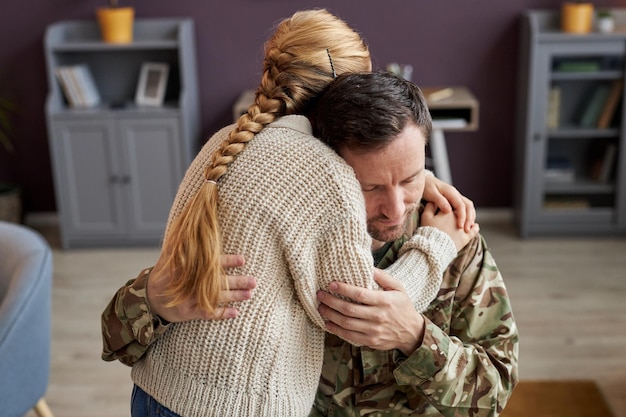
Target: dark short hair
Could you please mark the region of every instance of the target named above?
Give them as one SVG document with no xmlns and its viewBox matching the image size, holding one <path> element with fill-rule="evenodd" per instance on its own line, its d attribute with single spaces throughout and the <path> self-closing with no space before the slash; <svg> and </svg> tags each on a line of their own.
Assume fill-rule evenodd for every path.
<svg viewBox="0 0 626 417">
<path fill-rule="evenodd" d="M 432 121 L 422 92 L 416 85 L 390 72 L 377 71 L 379 72 L 344 74 L 336 78 L 320 96 L 313 114 L 314 134 L 337 152 L 343 147 L 354 151 L 367 152 L 382 148 L 396 137 L 410 121 L 414 123 L 421 129 L 427 141 L 432 129 Z"/>
</svg>

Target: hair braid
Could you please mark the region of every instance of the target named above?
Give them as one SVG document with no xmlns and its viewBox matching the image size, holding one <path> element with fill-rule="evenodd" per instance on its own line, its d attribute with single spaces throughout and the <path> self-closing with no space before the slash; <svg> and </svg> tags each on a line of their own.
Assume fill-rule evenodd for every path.
<svg viewBox="0 0 626 417">
<path fill-rule="evenodd" d="M 235 127 L 212 155 L 212 162 L 205 170 L 205 181 L 195 195 L 187 204 L 181 213 L 173 222 L 164 245 L 168 255 L 167 259 L 171 280 L 165 295 L 171 297 L 170 307 L 178 304 L 194 296 L 198 307 L 210 313 L 214 312 L 217 306 L 220 292 L 228 289 L 228 283 L 221 265 L 222 243 L 221 230 L 218 223 L 218 196 L 216 183 L 227 170 L 228 166 L 244 148 L 247 143 L 268 124 L 276 119 L 282 107 L 280 100 L 270 99 L 259 92 L 265 89 L 261 84 L 255 98 L 255 103 L 238 120 Z"/>
<path fill-rule="evenodd" d="M 212 155 L 211 163 L 204 171 L 204 183 L 171 224 L 165 239 L 163 249 L 171 277 L 165 295 L 171 297 L 170 307 L 194 298 L 198 307 L 212 314 L 218 305 L 219 293 L 229 287 L 221 264 L 222 246 L 222 236 L 218 218 L 218 190 L 217 183 L 237 156 L 254 136 L 279 117 L 290 114 L 308 114 L 316 97 L 333 79 L 333 73 L 367 71 L 371 69 L 369 51 L 360 36 L 343 21 L 324 9 L 296 12 L 292 17 L 282 21 L 266 44 L 262 78 L 255 95 L 255 101 L 239 119 L 227 138 Z M 334 69 L 330 66 L 328 54 L 332 54 Z"/>
</svg>

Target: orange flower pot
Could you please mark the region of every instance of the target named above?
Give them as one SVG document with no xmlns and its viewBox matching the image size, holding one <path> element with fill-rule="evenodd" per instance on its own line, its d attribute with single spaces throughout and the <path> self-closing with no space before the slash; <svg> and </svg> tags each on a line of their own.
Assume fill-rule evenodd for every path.
<svg viewBox="0 0 626 417">
<path fill-rule="evenodd" d="M 589 33 L 591 31 L 594 11 L 593 5 L 590 3 L 567 2 L 562 5 L 561 14 L 561 28 L 563 32 L 581 34 Z"/>
<path fill-rule="evenodd" d="M 115 7 L 111 8 L 98 8 L 96 12 L 97 19 L 100 29 L 103 41 L 109 43 L 130 43 L 133 39 L 133 32 L 134 10 L 132 7 Z"/>
</svg>

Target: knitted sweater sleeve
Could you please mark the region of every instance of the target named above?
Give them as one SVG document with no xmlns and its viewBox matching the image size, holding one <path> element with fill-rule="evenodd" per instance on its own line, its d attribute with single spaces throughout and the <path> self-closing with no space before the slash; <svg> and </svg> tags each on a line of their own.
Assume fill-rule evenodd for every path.
<svg viewBox="0 0 626 417">
<path fill-rule="evenodd" d="M 439 290 L 444 271 L 453 259 L 458 255 L 453 241 L 447 234 L 434 227 L 428 226 L 423 226 L 418 228 L 413 236 L 401 248 L 399 254 L 400 258 L 385 270 L 403 284 L 417 311 L 424 312 Z"/>
<path fill-rule="evenodd" d="M 380 289 L 373 279 L 373 260 L 371 252 L 371 239 L 366 230 L 364 219 L 359 218 L 358 213 L 346 213 L 344 217 L 330 221 L 321 234 L 311 241 L 310 256 L 298 259 L 289 259 L 294 283 L 300 302 L 310 318 L 317 325 L 326 331 L 324 321 L 318 311 L 319 303 L 316 296 L 318 289 L 327 290 L 329 284 L 333 281 L 345 282 L 357 286 L 372 289 Z M 294 253 L 289 256 L 299 256 Z"/>
</svg>

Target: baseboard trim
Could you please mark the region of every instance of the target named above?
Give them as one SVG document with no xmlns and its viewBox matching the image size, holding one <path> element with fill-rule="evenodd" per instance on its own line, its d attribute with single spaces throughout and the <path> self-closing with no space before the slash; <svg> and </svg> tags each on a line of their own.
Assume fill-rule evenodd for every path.
<svg viewBox="0 0 626 417">
<path fill-rule="evenodd" d="M 481 208 L 477 210 L 477 219 L 478 223 L 482 223 L 493 222 L 503 223 L 512 222 L 514 217 L 513 209 L 509 208 Z"/>
<path fill-rule="evenodd" d="M 33 212 L 31 213 L 26 213 L 24 217 L 24 224 L 30 227 L 36 228 L 38 227 L 42 227 L 59 226 L 58 212 Z"/>
</svg>

